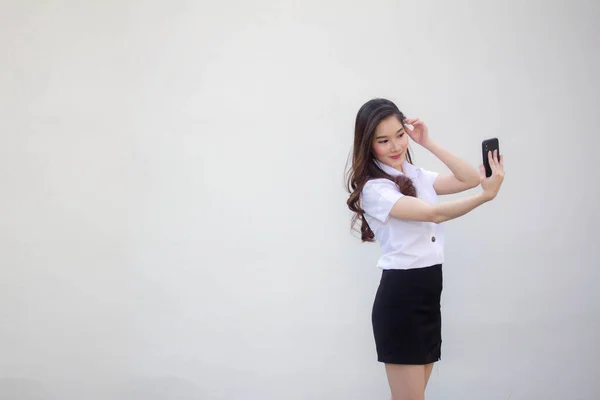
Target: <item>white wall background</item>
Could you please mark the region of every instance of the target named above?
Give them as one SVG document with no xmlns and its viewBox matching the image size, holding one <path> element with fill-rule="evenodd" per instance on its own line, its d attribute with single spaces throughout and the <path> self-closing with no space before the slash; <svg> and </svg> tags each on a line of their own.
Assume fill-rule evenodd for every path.
<svg viewBox="0 0 600 400">
<path fill-rule="evenodd" d="M 387 399 L 389 394 L 383 366 L 376 362 L 369 316 L 379 277 L 377 245 L 362 244 L 351 234 L 342 174 L 352 141 L 354 116 L 362 103 L 377 95 L 394 100 L 408 115 L 421 117 L 429 124 L 432 137 L 475 165 L 480 162 L 480 140 L 498 135 L 506 161 L 506 182 L 497 200 L 448 225 L 445 271 L 443 359 L 434 370 L 428 391 L 428 399 L 570 399 L 599 399 L 600 261 L 597 165 L 600 52 L 600 5 L 593 1 L 368 1 L 229 1 L 225 2 L 161 1 L 4 1 L 0 14 L 0 399 L 68 400 L 279 399 Z M 417 165 L 442 171 L 444 165 L 414 145 Z"/>
</svg>

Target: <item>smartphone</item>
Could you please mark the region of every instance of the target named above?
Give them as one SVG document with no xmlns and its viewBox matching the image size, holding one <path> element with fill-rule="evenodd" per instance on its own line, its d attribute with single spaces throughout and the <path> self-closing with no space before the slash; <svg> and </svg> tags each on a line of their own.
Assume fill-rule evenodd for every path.
<svg viewBox="0 0 600 400">
<path fill-rule="evenodd" d="M 499 143 L 498 138 L 490 138 L 492 139 L 487 139 L 482 142 L 482 146 L 483 164 L 485 169 L 486 177 L 490 177 L 492 175 L 492 171 L 490 165 L 489 166 L 488 153 L 490 151 L 492 151 L 492 156 L 494 155 L 494 151 L 497 150 L 498 152 L 498 160 L 500 156 Z"/>
</svg>

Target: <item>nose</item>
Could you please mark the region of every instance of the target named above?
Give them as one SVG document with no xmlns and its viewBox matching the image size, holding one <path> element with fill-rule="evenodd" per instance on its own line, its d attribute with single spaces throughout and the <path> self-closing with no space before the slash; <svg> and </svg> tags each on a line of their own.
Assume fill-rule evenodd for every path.
<svg viewBox="0 0 600 400">
<path fill-rule="evenodd" d="M 392 140 L 392 150 L 395 152 L 401 150 L 401 146 L 400 142 L 396 139 Z"/>
</svg>

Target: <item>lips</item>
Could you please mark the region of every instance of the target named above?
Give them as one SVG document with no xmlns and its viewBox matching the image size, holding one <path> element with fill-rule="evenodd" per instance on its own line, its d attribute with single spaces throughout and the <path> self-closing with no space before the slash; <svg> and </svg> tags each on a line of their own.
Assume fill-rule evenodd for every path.
<svg viewBox="0 0 600 400">
<path fill-rule="evenodd" d="M 400 158 L 402 155 L 402 153 L 394 156 L 391 156 L 391 158 L 396 160 L 400 159 Z"/>
</svg>

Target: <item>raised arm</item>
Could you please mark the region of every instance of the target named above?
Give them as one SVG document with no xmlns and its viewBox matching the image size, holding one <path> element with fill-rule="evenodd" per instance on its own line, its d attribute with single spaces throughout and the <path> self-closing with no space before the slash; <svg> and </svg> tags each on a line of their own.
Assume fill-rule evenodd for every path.
<svg viewBox="0 0 600 400">
<path fill-rule="evenodd" d="M 439 223 L 459 217 L 469 212 L 479 206 L 495 198 L 501 186 L 504 177 L 503 156 L 499 161 L 496 153 L 493 157 L 490 152 L 489 157 L 492 168 L 492 176 L 488 178 L 485 177 L 485 173 L 482 166 L 480 166 L 480 180 L 482 185 L 483 191 L 475 195 L 465 198 L 436 204 L 432 205 L 414 197 L 407 196 L 403 196 L 395 203 L 390 212 L 390 216 L 403 219 Z"/>
<path fill-rule="evenodd" d="M 441 174 L 437 177 L 434 183 L 434 189 L 438 195 L 453 194 L 476 187 L 480 182 L 478 171 L 466 162 L 431 140 L 430 140 L 423 146 L 431 152 L 450 169 L 451 173 Z"/>
<path fill-rule="evenodd" d="M 490 200 L 493 199 L 483 191 L 478 194 L 465 198 L 432 205 L 414 197 L 404 196 L 399 199 L 392 208 L 390 215 L 397 218 L 402 219 L 429 222 L 439 223 L 459 217 Z"/>
<path fill-rule="evenodd" d="M 428 150 L 447 166 L 452 173 L 440 174 L 434 182 L 434 189 L 438 195 L 453 194 L 476 187 L 480 182 L 478 171 L 473 167 L 429 138 L 428 129 L 425 123 L 417 118 L 412 118 L 405 121 L 414 128 L 406 130 L 410 137 L 416 142 Z"/>
</svg>

